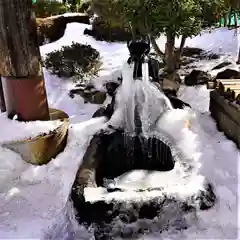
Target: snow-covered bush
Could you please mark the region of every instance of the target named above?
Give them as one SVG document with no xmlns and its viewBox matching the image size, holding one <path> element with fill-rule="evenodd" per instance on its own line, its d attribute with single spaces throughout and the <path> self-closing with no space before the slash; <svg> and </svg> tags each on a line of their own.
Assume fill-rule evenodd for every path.
<svg viewBox="0 0 240 240">
<path fill-rule="evenodd" d="M 44 66 L 53 74 L 59 77 L 67 78 L 71 78 L 75 81 L 82 80 L 86 80 L 93 76 L 97 74 L 101 67 L 102 63 L 100 59 L 100 53 L 89 45 L 85 45 L 73 42 L 71 46 L 63 46 L 60 50 L 56 50 L 46 55 L 44 62 Z"/>
</svg>

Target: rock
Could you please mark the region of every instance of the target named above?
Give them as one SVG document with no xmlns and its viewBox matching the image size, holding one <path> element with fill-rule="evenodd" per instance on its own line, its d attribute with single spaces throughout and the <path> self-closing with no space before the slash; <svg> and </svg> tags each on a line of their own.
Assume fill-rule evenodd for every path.
<svg viewBox="0 0 240 240">
<path fill-rule="evenodd" d="M 116 82 L 108 82 L 107 84 L 106 82 L 106 86 L 105 84 L 107 92 L 111 97 L 114 96 L 116 91 L 120 84 Z"/>
<path fill-rule="evenodd" d="M 203 71 L 199 70 L 193 70 L 190 74 L 186 76 L 184 81 L 187 86 L 191 86 L 204 84 L 210 81 L 211 79 L 211 75 Z"/>
<path fill-rule="evenodd" d="M 183 50 L 182 56 L 189 57 L 191 57 L 195 55 L 201 55 L 204 51 L 203 49 L 191 47 L 185 47 Z"/>
<path fill-rule="evenodd" d="M 153 82 L 155 82 L 159 81 L 159 70 L 164 68 L 164 63 L 159 62 L 158 60 L 150 57 L 149 60 L 149 75 L 152 79 Z"/>
<path fill-rule="evenodd" d="M 217 70 L 232 64 L 232 63 L 228 61 L 225 61 L 219 64 L 213 68 L 211 69 L 213 70 Z"/>
<path fill-rule="evenodd" d="M 170 91 L 175 94 L 177 93 L 180 87 L 180 83 L 172 80 L 166 79 L 164 79 L 162 83 L 162 88 L 163 92 Z"/>
<path fill-rule="evenodd" d="M 154 86 L 155 84 L 159 90 L 164 92 L 164 93 L 169 99 L 174 109 L 182 109 L 186 107 L 192 108 L 191 107 L 188 103 L 187 103 L 183 101 L 178 98 L 177 97 L 177 92 L 175 90 L 169 89 L 162 90 L 162 87 L 160 83 L 154 82 Z"/>
<path fill-rule="evenodd" d="M 93 88 L 87 89 L 89 88 L 80 87 L 75 89 L 70 90 L 69 95 L 72 98 L 74 98 L 74 95 L 78 94 L 79 95 L 83 98 L 85 102 L 89 102 L 93 104 L 103 104 L 106 98 L 106 93 L 104 92 L 99 91 Z"/>
<path fill-rule="evenodd" d="M 185 109 L 183 108 L 187 107 L 191 108 L 191 106 L 187 103 L 181 100 L 175 96 L 170 94 L 166 94 L 170 101 L 174 109 Z"/>
<path fill-rule="evenodd" d="M 86 152 L 72 188 L 71 195 L 71 199 L 77 214 L 76 218 L 79 223 L 83 224 L 87 227 L 91 226 L 96 239 L 107 239 L 111 240 L 126 236 L 126 238 L 137 239 L 155 223 L 160 227 L 159 231 L 163 231 L 169 229 L 183 230 L 189 226 L 190 222 L 186 222 L 186 218 L 195 219 L 197 209 L 207 209 L 213 206 L 216 201 L 216 197 L 214 192 L 212 186 L 208 185 L 200 191 L 197 196 L 194 192 L 185 199 L 176 195 L 166 194 L 162 188 L 142 188 L 133 190 L 143 199 L 140 202 L 136 197 L 126 201 L 123 194 L 127 195 L 129 192 L 117 185 L 115 189 L 103 186 L 106 181 L 114 184 L 113 178 L 133 169 L 160 170 L 171 170 L 174 166 L 170 149 L 162 142 L 154 138 L 148 140 L 143 137 L 131 137 L 124 134 L 124 131 L 120 130 L 109 134 L 103 132 L 94 136 Z M 120 197 L 111 201 L 111 195 L 114 190 L 119 192 Z M 148 199 L 143 198 L 151 191 L 154 191 L 154 195 Z M 88 196 L 89 189 L 94 196 Z M 134 231 L 129 229 L 132 223 Z M 161 194 L 156 195 L 156 190 Z"/>
<path fill-rule="evenodd" d="M 217 86 L 217 81 L 209 81 L 207 84 L 207 89 L 215 89 Z"/>
<path fill-rule="evenodd" d="M 220 58 L 220 55 L 213 53 L 206 53 L 205 55 L 200 58 L 202 59 L 215 60 Z"/>
<path fill-rule="evenodd" d="M 63 36 L 66 28 L 66 25 L 69 23 L 76 22 L 80 23 L 89 24 L 90 23 L 88 14 L 81 13 L 83 14 L 78 13 L 80 14 L 73 16 L 65 16 L 61 15 L 57 16 L 53 16 L 45 18 L 38 18 L 36 19 L 37 25 L 37 31 L 38 41 L 39 45 L 43 45 L 47 42 L 49 43 L 57 40 Z"/>
<path fill-rule="evenodd" d="M 211 52 L 207 52 L 202 49 L 198 48 L 190 47 L 185 47 L 183 50 L 182 57 L 193 58 L 202 60 L 205 59 L 219 59 L 220 57 L 219 55 Z M 180 49 L 176 49 L 177 52 Z"/>
<path fill-rule="evenodd" d="M 236 79 L 240 78 L 240 72 L 232 69 L 227 69 L 223 71 L 218 73 L 216 77 L 216 79 L 232 79 L 230 78 Z"/>
<path fill-rule="evenodd" d="M 96 94 L 93 94 L 91 103 L 98 104 L 103 104 L 106 98 L 106 94 L 107 93 L 98 91 L 96 92 L 94 93 Z"/>
<path fill-rule="evenodd" d="M 163 92 L 167 91 L 171 91 L 171 92 L 176 94 L 178 91 L 180 87 L 181 79 L 179 75 L 180 74 L 175 73 L 169 74 L 164 71 L 159 75 L 159 77 L 161 84 L 161 88 Z"/>
<path fill-rule="evenodd" d="M 100 117 L 105 116 L 106 107 L 105 109 L 105 107 L 101 107 L 93 114 L 92 118 Z"/>
</svg>

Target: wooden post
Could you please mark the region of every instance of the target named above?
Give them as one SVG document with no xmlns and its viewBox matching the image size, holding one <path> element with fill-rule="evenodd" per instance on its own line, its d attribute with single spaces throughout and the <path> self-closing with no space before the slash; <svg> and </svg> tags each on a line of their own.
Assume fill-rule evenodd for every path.
<svg viewBox="0 0 240 240">
<path fill-rule="evenodd" d="M 19 120 L 25 121 L 46 120 L 50 120 L 44 80 L 41 65 L 41 58 L 37 39 L 36 20 L 31 10 L 32 4 L 32 0 L 0 0 L 0 74 L 2 78 L 3 89 L 7 113 L 10 118 L 17 114 Z"/>
<path fill-rule="evenodd" d="M 240 64 L 240 45 L 239 47 L 238 55 L 237 64 Z"/>
<path fill-rule="evenodd" d="M 0 79 L 0 112 L 6 112 L 6 108 L 4 96 L 2 83 L 1 76 Z"/>
</svg>

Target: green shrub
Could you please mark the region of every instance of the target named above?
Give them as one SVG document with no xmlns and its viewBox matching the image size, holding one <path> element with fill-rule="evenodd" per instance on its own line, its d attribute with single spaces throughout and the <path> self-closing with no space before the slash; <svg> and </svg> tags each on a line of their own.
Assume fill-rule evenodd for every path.
<svg viewBox="0 0 240 240">
<path fill-rule="evenodd" d="M 92 24 L 93 36 L 96 40 L 103 40 L 108 42 L 123 41 L 131 40 L 132 39 L 132 35 L 128 26 L 123 25 L 120 21 L 118 22 L 110 21 L 101 17 L 96 17 L 98 18 L 95 18 Z"/>
<path fill-rule="evenodd" d="M 66 13 L 64 12 L 68 11 L 67 6 L 55 0 L 37 0 L 35 6 L 36 6 L 34 10 L 35 12 L 36 17 L 41 18 L 49 17 L 49 16 L 61 14 Z"/>
<path fill-rule="evenodd" d="M 102 64 L 100 60 L 100 55 L 98 51 L 89 45 L 85 45 L 73 42 L 71 46 L 64 46 L 59 50 L 54 51 L 48 54 L 47 55 L 44 61 L 44 65 L 51 73 L 60 77 L 67 78 L 71 78 L 75 81 L 82 80 L 86 80 L 92 77 L 98 73 Z"/>
</svg>

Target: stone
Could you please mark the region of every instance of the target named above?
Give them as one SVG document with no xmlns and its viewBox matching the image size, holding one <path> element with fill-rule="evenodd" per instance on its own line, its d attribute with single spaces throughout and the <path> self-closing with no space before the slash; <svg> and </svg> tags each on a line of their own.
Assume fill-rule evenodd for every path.
<svg viewBox="0 0 240 240">
<path fill-rule="evenodd" d="M 164 92 L 167 91 L 171 91 L 177 93 L 180 87 L 180 83 L 178 81 L 170 80 L 166 78 L 165 78 L 162 83 L 162 89 Z"/>
<path fill-rule="evenodd" d="M 103 198 L 117 191 L 120 194 L 124 194 L 124 189 L 117 188 L 110 191 L 104 185 L 104 178 L 110 180 L 132 169 L 141 169 L 152 170 L 169 171 L 174 168 L 171 152 L 167 146 L 159 140 L 153 138 L 149 140 L 139 137 L 132 137 L 125 135 L 124 131 L 117 130 L 109 134 L 103 132 L 95 135 L 91 141 L 78 172 L 72 189 L 71 196 L 76 213 L 78 222 L 86 226 L 92 226 L 96 239 L 115 239 L 124 235 L 135 239 L 143 234 L 149 227 L 146 223 L 155 222 L 157 221 L 160 228 L 159 231 L 163 231 L 169 228 L 179 230 L 185 229 L 189 226 L 186 221 L 185 216 L 190 214 L 194 217 L 198 208 L 205 210 L 211 208 L 217 200 L 212 186 L 208 184 L 200 191 L 198 195 L 190 195 L 188 198 L 184 199 L 162 193 L 162 189 L 140 189 L 136 190 L 140 196 L 144 197 L 150 192 L 154 190 L 155 192 L 153 197 L 144 199 L 140 201 L 134 199 L 126 201 L 121 197 L 118 199 L 104 201 Z M 131 223 L 136 223 L 138 228 L 137 232 L 129 229 Z M 88 196 L 89 189 L 96 198 L 96 194 L 101 197 L 94 199 Z M 125 224 L 120 228 L 116 224 L 120 222 Z M 156 196 L 156 191 L 159 191 L 160 195 Z M 138 221 L 143 221 L 138 226 Z"/>
<path fill-rule="evenodd" d="M 105 85 L 108 95 L 112 97 L 114 96 L 116 91 L 120 84 L 116 82 L 107 82 Z"/>
<path fill-rule="evenodd" d="M 164 92 L 164 93 L 169 99 L 173 107 L 173 108 L 178 109 L 176 108 L 181 109 L 182 109 L 186 107 L 192 108 L 191 107 L 188 103 L 187 103 L 183 101 L 178 98 L 177 97 L 177 92 L 174 90 L 168 89 L 162 90 L 162 87 L 160 83 L 156 82 L 152 83 L 155 85 L 156 85 L 159 90 Z"/>
<path fill-rule="evenodd" d="M 96 104 L 103 104 L 106 98 L 106 93 L 101 91 L 96 90 L 96 89 L 91 87 L 87 85 L 84 87 L 80 86 L 80 87 L 73 89 L 72 88 L 69 92 L 69 96 L 73 99 L 76 94 L 81 96 L 84 100 L 84 103 L 91 102 L 89 103 Z"/>
<path fill-rule="evenodd" d="M 232 79 L 230 78 L 236 79 L 240 78 L 240 72 L 232 69 L 227 69 L 223 71 L 218 73 L 216 77 L 216 79 Z"/>
<path fill-rule="evenodd" d="M 184 81 L 187 86 L 192 86 L 205 84 L 210 81 L 211 81 L 211 75 L 203 71 L 199 70 L 193 70 L 190 74 L 186 76 Z"/>
<path fill-rule="evenodd" d="M 91 100 L 91 103 L 96 104 L 103 104 L 106 98 L 106 94 L 105 92 L 97 91 L 96 93 L 95 91 L 95 95 L 94 93 Z"/>
<path fill-rule="evenodd" d="M 211 60 L 210 59 L 214 60 L 215 59 L 219 59 L 220 57 L 220 55 L 210 52 L 207 52 L 202 49 L 193 47 L 185 47 L 183 50 L 182 57 L 187 58 L 199 59 L 200 60 L 207 59 Z M 177 52 L 180 49 L 176 49 Z"/>
<path fill-rule="evenodd" d="M 187 103 L 178 98 L 170 93 L 171 94 L 166 94 L 170 101 L 174 109 L 185 109 L 183 108 L 187 107 L 191 108 L 190 104 Z"/>
<path fill-rule="evenodd" d="M 215 89 L 217 86 L 217 81 L 209 81 L 207 84 L 207 89 Z"/>
<path fill-rule="evenodd" d="M 197 55 L 201 55 L 204 51 L 203 49 L 191 47 L 186 47 L 183 49 L 182 56 L 189 57 L 191 57 Z M 177 50 L 179 50 L 178 48 Z"/>
<path fill-rule="evenodd" d="M 228 61 L 225 61 L 219 64 L 213 68 L 211 69 L 213 70 L 217 70 L 225 67 L 232 64 L 232 63 Z"/>
</svg>

